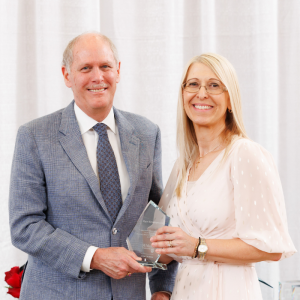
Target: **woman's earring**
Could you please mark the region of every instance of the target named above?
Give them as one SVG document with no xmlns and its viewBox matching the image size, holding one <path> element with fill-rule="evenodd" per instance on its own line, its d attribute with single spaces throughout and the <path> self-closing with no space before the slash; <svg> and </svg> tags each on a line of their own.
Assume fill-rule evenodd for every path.
<svg viewBox="0 0 300 300">
<path fill-rule="evenodd" d="M 228 112 L 231 113 L 232 113 L 232 110 L 228 108 Z"/>
</svg>

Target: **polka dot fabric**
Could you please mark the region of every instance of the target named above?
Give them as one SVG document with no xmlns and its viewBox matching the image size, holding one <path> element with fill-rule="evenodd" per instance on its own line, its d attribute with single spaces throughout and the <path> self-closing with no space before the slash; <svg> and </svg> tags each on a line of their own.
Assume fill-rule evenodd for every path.
<svg viewBox="0 0 300 300">
<path fill-rule="evenodd" d="M 122 199 L 120 181 L 115 156 L 109 141 L 107 133 L 107 126 L 102 123 L 98 123 L 92 128 L 97 132 L 99 136 L 97 147 L 97 159 L 98 169 L 100 184 L 100 190 L 105 203 L 107 209 L 114 223 L 121 208 L 122 204 Z"/>
<path fill-rule="evenodd" d="M 185 183 L 182 196 L 179 200 L 174 193 L 177 177 L 177 170 L 175 165 L 159 205 L 171 218 L 171 226 L 180 227 L 190 235 L 196 238 L 201 237 L 208 239 L 225 239 L 240 238 L 245 242 L 265 252 L 282 253 L 282 259 L 291 256 L 296 250 L 290 237 L 288 231 L 284 199 L 278 172 L 271 156 L 263 147 L 247 139 L 239 139 L 234 143 L 226 160 L 222 161 L 224 151 L 217 157 L 198 180 L 187 189 L 187 180 Z M 171 300 L 192 299 L 225 300 L 262 300 L 259 284 L 254 264 L 234 265 L 204 261 L 204 262 L 186 257 L 178 257 L 173 254 L 173 258 L 181 262 Z"/>
</svg>

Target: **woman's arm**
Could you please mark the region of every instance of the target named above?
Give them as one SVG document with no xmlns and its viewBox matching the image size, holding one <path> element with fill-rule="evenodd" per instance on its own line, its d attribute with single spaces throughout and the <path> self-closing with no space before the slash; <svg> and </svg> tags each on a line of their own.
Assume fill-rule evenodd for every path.
<svg viewBox="0 0 300 300">
<path fill-rule="evenodd" d="M 237 238 L 237 239 L 222 240 L 216 239 L 209 239 L 205 241 L 208 247 L 208 250 L 206 254 L 205 259 L 212 261 L 224 262 L 231 263 L 237 262 L 238 263 L 250 263 L 264 261 L 268 260 L 271 261 L 278 261 L 281 257 L 282 253 L 268 253 L 260 250 L 252 246 Z"/>
<path fill-rule="evenodd" d="M 274 261 L 278 261 L 281 257 L 281 253 L 268 253 L 260 250 L 250 245 L 239 239 L 230 239 L 226 240 L 216 239 L 207 239 L 206 241 L 208 248 L 205 258 L 207 260 L 228 263 L 235 263 L 240 264 L 258 262 L 267 260 Z M 181 228 L 173 227 L 163 227 L 157 231 L 156 235 L 151 238 L 152 247 L 157 248 L 156 252 L 160 254 L 175 254 L 179 256 L 192 256 L 199 240 L 186 234 Z M 171 242 L 172 247 L 170 247 L 170 240 Z"/>
</svg>

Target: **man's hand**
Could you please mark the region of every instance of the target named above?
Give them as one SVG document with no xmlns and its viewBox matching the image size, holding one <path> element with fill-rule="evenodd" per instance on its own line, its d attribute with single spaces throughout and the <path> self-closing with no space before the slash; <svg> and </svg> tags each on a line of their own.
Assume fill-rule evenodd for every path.
<svg viewBox="0 0 300 300">
<path fill-rule="evenodd" d="M 153 294 L 151 298 L 151 300 L 168 300 L 170 299 L 170 295 L 168 293 L 162 292 L 157 292 Z"/>
<path fill-rule="evenodd" d="M 141 259 L 135 253 L 126 249 L 122 247 L 112 247 L 110 248 L 98 248 L 95 253 L 92 259 L 91 264 L 91 269 L 97 269 L 103 271 L 107 275 L 115 279 L 120 279 L 124 277 L 129 273 L 142 273 L 151 272 L 152 268 L 143 266 L 136 261 Z"/>
</svg>

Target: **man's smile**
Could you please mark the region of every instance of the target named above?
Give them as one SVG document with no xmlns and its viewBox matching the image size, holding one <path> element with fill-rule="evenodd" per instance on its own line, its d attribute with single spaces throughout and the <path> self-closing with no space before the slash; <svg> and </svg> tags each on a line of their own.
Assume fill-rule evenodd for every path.
<svg viewBox="0 0 300 300">
<path fill-rule="evenodd" d="M 102 88 L 100 89 L 88 89 L 89 91 L 94 92 L 101 92 L 107 89 L 108 88 Z"/>
</svg>

